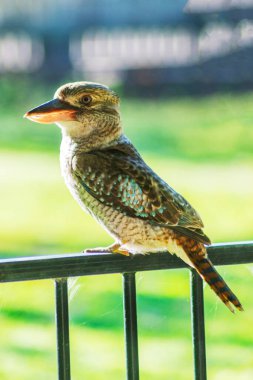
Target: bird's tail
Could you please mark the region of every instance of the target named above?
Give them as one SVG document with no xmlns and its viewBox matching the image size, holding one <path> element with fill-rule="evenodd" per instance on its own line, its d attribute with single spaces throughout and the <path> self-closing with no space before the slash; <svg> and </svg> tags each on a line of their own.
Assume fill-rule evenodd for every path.
<svg viewBox="0 0 253 380">
<path fill-rule="evenodd" d="M 213 290 L 225 305 L 234 313 L 234 307 L 241 311 L 244 309 L 238 299 L 228 286 L 224 280 L 219 274 L 209 259 L 203 255 L 199 255 L 188 253 L 188 256 L 191 262 L 193 267 L 196 269 L 199 274 L 208 284 Z"/>
</svg>

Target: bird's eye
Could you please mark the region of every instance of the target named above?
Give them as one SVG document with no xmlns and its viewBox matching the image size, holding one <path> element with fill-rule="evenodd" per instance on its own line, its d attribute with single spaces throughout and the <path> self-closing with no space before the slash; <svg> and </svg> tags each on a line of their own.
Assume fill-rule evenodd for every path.
<svg viewBox="0 0 253 380">
<path fill-rule="evenodd" d="M 81 102 L 86 105 L 90 104 L 92 100 L 91 96 L 87 95 L 86 94 L 83 98 L 82 96 Z"/>
</svg>

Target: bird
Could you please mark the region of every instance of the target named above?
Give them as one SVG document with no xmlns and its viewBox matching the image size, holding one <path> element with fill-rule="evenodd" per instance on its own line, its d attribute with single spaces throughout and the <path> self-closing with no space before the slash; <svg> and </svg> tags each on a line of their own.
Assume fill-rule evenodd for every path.
<svg viewBox="0 0 253 380">
<path fill-rule="evenodd" d="M 233 312 L 237 309 L 242 311 L 243 307 L 238 299 L 214 267 L 207 254 L 207 246 L 212 243 L 203 231 L 203 223 L 199 215 L 186 199 L 172 188 L 149 167 L 123 131 L 120 113 L 120 98 L 114 91 L 105 85 L 86 81 L 66 83 L 58 88 L 54 95 L 53 99 L 27 112 L 24 117 L 32 121 L 40 123 L 54 123 L 61 129 L 62 137 L 60 152 L 60 161 L 61 171 L 67 186 L 73 196 L 83 209 L 93 216 L 108 233 L 113 237 L 115 242 L 110 247 L 89 249 L 85 252 L 118 253 L 127 256 L 137 254 L 150 254 L 164 251 L 175 254 L 191 267 L 195 269 L 201 277 L 211 288 L 226 306 Z"/>
</svg>

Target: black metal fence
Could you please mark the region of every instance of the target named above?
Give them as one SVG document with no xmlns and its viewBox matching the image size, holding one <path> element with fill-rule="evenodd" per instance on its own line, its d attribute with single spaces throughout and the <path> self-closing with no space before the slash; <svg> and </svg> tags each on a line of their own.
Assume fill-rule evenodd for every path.
<svg viewBox="0 0 253 380">
<path fill-rule="evenodd" d="M 124 318 L 126 354 L 126 380 L 139 380 L 139 375 L 137 318 L 135 273 L 141 271 L 183 268 L 188 268 L 186 264 L 175 256 L 163 253 L 148 255 L 138 255 L 131 257 L 112 254 L 94 254 L 90 255 L 82 254 L 73 254 L 27 258 L 7 259 L 0 260 L 0 282 L 9 282 L 48 279 L 55 279 L 56 320 L 58 361 L 58 380 L 71 380 L 70 359 L 69 333 L 68 290 L 68 277 L 104 274 L 122 273 L 123 278 Z M 195 271 L 191 269 L 191 307 L 194 365 L 194 380 L 203 380 L 207 379 L 206 370 L 204 305 L 202 280 Z M 240 242 L 214 245 L 208 248 L 209 257 L 215 265 L 247 264 L 253 262 L 253 242 Z"/>
</svg>

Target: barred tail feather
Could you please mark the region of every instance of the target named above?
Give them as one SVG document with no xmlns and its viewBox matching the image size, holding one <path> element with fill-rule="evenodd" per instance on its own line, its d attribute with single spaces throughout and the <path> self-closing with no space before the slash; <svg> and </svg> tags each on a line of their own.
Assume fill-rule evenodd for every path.
<svg viewBox="0 0 253 380">
<path fill-rule="evenodd" d="M 191 259 L 192 264 L 199 274 L 208 284 L 213 290 L 221 300 L 230 310 L 230 311 L 234 313 L 234 307 L 243 312 L 243 307 L 238 299 L 225 282 L 223 278 L 222 278 L 214 267 L 209 259 L 203 256 L 189 255 L 190 261 Z"/>
</svg>

